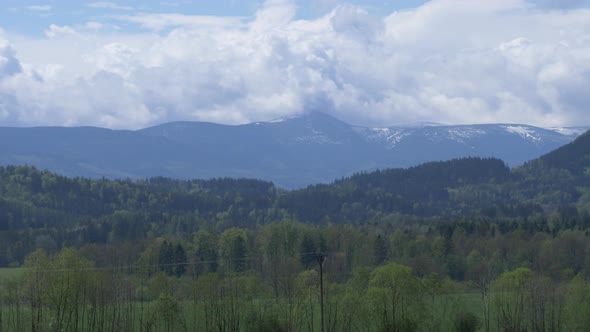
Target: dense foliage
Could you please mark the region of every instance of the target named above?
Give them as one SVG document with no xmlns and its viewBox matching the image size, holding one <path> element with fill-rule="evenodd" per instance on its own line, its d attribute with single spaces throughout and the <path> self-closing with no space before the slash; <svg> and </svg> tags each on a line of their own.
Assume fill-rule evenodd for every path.
<svg viewBox="0 0 590 332">
<path fill-rule="evenodd" d="M 320 300 L 318 255 L 327 255 L 324 262 L 325 310 L 327 331 L 474 331 L 481 327 L 485 330 L 534 331 L 581 331 L 590 328 L 587 312 L 590 306 L 590 243 L 587 229 L 576 226 L 555 229 L 553 224 L 540 221 L 527 223 L 485 220 L 438 221 L 402 218 L 390 222 L 362 225 L 313 226 L 291 221 L 284 221 L 246 229 L 234 227 L 221 231 L 203 229 L 193 233 L 152 237 L 139 241 L 83 245 L 79 249 L 67 248 L 49 256 L 42 248 L 26 256 L 22 277 L 3 279 L 0 269 L 0 322 L 7 330 L 52 331 L 51 327 L 61 331 L 265 331 L 319 331 Z"/>
</svg>

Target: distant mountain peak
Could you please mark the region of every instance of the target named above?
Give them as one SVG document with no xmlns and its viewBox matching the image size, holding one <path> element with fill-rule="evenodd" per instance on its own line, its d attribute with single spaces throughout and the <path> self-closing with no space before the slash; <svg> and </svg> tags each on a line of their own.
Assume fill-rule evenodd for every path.
<svg viewBox="0 0 590 332">
<path fill-rule="evenodd" d="M 267 123 L 281 123 L 297 119 L 302 117 L 302 115 L 295 115 L 291 116 L 287 116 L 278 118 L 268 121 L 265 122 Z M 256 124 L 260 124 L 262 122 L 256 122 Z"/>
</svg>

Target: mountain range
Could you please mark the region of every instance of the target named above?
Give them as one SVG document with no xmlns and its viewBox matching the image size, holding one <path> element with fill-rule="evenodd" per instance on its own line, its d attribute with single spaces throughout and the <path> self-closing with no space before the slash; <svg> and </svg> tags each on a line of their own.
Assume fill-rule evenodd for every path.
<svg viewBox="0 0 590 332">
<path fill-rule="evenodd" d="M 518 166 L 572 141 L 590 127 L 560 128 L 542 128 L 519 124 L 449 125 L 427 124 L 373 128 L 350 125 L 324 113 L 314 112 L 299 116 L 235 126 L 223 125 L 204 122 L 174 122 L 134 131 L 86 127 L 42 127 L 24 128 L 0 127 L 0 165 L 25 164 L 71 176 L 118 178 L 140 178 L 158 176 L 181 178 L 245 177 L 269 180 L 283 188 L 299 188 L 310 184 L 327 182 L 359 172 L 378 169 L 408 167 L 430 161 L 438 161 L 464 157 L 492 157 L 501 159 L 511 166 Z"/>
</svg>

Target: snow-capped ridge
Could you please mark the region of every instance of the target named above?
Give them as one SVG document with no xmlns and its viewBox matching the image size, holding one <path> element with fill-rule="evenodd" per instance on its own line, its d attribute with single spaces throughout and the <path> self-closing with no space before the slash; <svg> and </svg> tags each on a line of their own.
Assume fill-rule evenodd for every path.
<svg viewBox="0 0 590 332">
<path fill-rule="evenodd" d="M 306 185 L 325 182 L 363 170 L 409 167 L 426 162 L 466 157 L 492 157 L 501 159 L 511 166 L 517 166 L 573 141 L 575 136 L 562 134 L 563 130 L 552 130 L 519 124 L 448 125 L 408 127 L 394 126 L 377 128 L 353 126 L 325 113 L 311 112 L 270 122 L 257 122 L 239 125 L 225 125 L 206 122 L 179 122 L 164 124 L 136 131 L 115 131 L 86 128 L 0 128 L 0 146 L 5 164 L 17 164 L 25 160 L 37 160 L 33 165 L 45 169 L 71 170 L 66 174 L 74 176 L 142 178 L 154 176 L 164 176 L 182 178 L 245 177 L 269 180 L 284 188 L 298 188 Z"/>
<path fill-rule="evenodd" d="M 538 142 L 542 140 L 542 138 L 533 128 L 529 126 L 519 125 L 507 125 L 502 127 L 508 132 L 518 135 L 524 139 L 529 140 L 534 142 Z"/>
<path fill-rule="evenodd" d="M 551 128 L 546 128 L 548 129 L 561 134 L 568 136 L 578 136 L 586 132 L 590 128 L 586 127 L 549 127 Z"/>
</svg>

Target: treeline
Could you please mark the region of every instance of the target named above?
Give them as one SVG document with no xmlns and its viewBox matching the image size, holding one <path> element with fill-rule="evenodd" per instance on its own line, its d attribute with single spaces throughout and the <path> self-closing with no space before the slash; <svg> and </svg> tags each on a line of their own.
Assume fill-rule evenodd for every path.
<svg viewBox="0 0 590 332">
<path fill-rule="evenodd" d="M 587 227 L 573 223 L 568 229 L 555 227 L 560 220 L 521 222 L 484 220 L 429 221 L 408 219 L 374 224 L 317 226 L 288 221 L 260 225 L 253 228 L 203 229 L 193 233 L 181 233 L 116 244 L 86 244 L 77 249 L 67 248 L 50 255 L 40 248 L 25 258 L 23 276 L 1 281 L 0 297 L 0 326 L 10 331 L 319 331 L 320 321 L 319 256 L 326 256 L 323 265 L 325 292 L 325 323 L 327 331 L 582 331 L 590 329 L 590 320 L 587 313 L 590 308 L 590 240 Z"/>
<path fill-rule="evenodd" d="M 541 163 L 547 167 L 558 169 L 563 169 L 568 171 L 575 175 L 582 176 L 586 175 L 585 179 L 588 180 L 590 164 L 590 160 L 588 157 L 590 154 L 590 132 L 586 132 L 580 136 L 574 141 L 562 147 L 543 156 L 537 161 L 533 161 L 533 163 Z"/>
<path fill-rule="evenodd" d="M 284 191 L 267 182 L 247 179 L 181 180 L 153 178 L 136 181 L 76 178 L 70 178 L 24 166 L 0 167 L 0 266 L 21 266 L 26 255 L 38 248 L 54 253 L 65 247 L 80 247 L 86 244 L 110 244 L 139 241 L 164 235 L 193 233 L 209 227 L 221 231 L 232 227 L 251 228 L 285 219 L 289 219 L 317 225 L 383 223 L 417 218 L 428 221 L 484 218 L 493 223 L 526 223 L 537 222 L 549 224 L 558 219 L 560 225 L 550 227 L 558 230 L 572 224 L 585 226 L 589 218 L 590 192 L 586 173 L 549 167 L 543 159 L 512 171 L 497 159 L 466 158 L 444 162 L 435 162 L 407 169 L 386 170 L 359 174 L 324 185 L 318 185 L 295 191 Z"/>
<path fill-rule="evenodd" d="M 29 208 L 35 210 L 57 210 L 65 216 L 78 217 L 93 217 L 107 215 L 119 210 L 169 213 L 203 211 L 204 214 L 227 210 L 231 206 L 244 209 L 268 208 L 276 195 L 276 189 L 272 183 L 257 180 L 241 179 L 223 179 L 183 181 L 164 178 L 153 178 L 135 181 L 127 180 L 95 180 L 84 178 L 69 178 L 45 171 L 40 171 L 33 167 L 21 166 L 0 167 L 0 194 L 5 208 L 12 208 L 11 213 L 19 212 L 19 208 Z M 33 219 L 34 216 L 21 215 Z"/>
<path fill-rule="evenodd" d="M 408 215 L 425 216 L 456 215 L 473 215 L 480 214 L 480 210 L 491 207 L 500 202 L 510 205 L 516 204 L 507 192 L 503 193 L 501 188 L 514 179 L 509 169 L 502 161 L 495 159 L 466 158 L 444 162 L 433 162 L 406 169 L 393 169 L 359 174 L 335 182 L 329 185 L 318 185 L 291 192 L 280 198 L 279 206 L 293 213 L 296 219 L 305 221 L 320 220 L 327 218 L 353 223 L 377 218 L 382 215 L 395 213 Z M 461 206 L 462 201 L 456 197 L 466 195 L 478 197 L 477 202 Z M 484 200 L 482 195 L 489 196 Z"/>
</svg>

